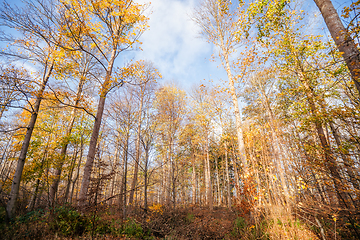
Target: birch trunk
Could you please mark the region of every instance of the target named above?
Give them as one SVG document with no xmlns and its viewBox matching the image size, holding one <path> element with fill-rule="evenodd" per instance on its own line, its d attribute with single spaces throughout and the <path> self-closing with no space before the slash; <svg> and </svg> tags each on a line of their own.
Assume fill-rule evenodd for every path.
<svg viewBox="0 0 360 240">
<path fill-rule="evenodd" d="M 120 192 L 121 193 L 120 197 L 120 201 L 122 200 L 123 213 L 123 217 L 125 220 L 127 213 L 127 180 L 128 162 L 128 150 L 129 136 L 130 138 L 129 131 L 130 131 L 129 128 L 126 136 L 124 149 L 123 156 L 124 170 L 123 175 L 123 179 Z"/>
</svg>

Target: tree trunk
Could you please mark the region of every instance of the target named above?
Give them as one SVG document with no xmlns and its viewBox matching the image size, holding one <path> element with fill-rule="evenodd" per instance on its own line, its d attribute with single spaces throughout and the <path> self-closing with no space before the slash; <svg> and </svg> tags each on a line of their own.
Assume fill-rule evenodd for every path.
<svg viewBox="0 0 360 240">
<path fill-rule="evenodd" d="M 109 205 L 112 205 L 113 203 L 113 196 L 117 179 L 117 174 L 118 158 L 118 147 L 119 146 L 115 145 L 115 159 L 112 168 L 112 174 L 113 172 L 112 179 L 110 188 L 109 192 L 110 191 L 109 197 L 111 197 L 110 202 L 109 200 Z"/>
<path fill-rule="evenodd" d="M 64 197 L 64 201 L 62 202 L 67 202 L 69 196 L 71 183 L 72 181 L 73 173 L 75 168 L 77 156 L 78 154 L 78 146 L 76 146 L 75 151 L 75 155 L 74 153 L 73 159 L 71 163 L 70 170 L 70 174 L 69 172 L 67 183 Z M 50 187 L 50 191 L 51 193 L 51 189 Z M 51 196 L 48 197 L 51 198 Z"/>
<path fill-rule="evenodd" d="M 211 211 L 212 209 L 213 211 L 213 196 L 212 192 L 211 175 L 210 163 L 209 154 L 209 146 L 208 141 L 207 139 L 206 148 L 206 155 L 205 168 L 206 180 L 205 178 L 206 184 L 206 193 L 207 203 Z"/>
<path fill-rule="evenodd" d="M 40 164 L 40 168 L 38 173 L 37 178 L 35 185 L 33 194 L 31 199 L 28 205 L 28 211 L 32 211 L 35 205 L 35 204 L 37 197 L 39 187 L 40 183 L 40 179 L 43 174 L 43 167 L 47 156 L 49 145 L 51 140 L 51 136 L 47 139 L 47 143 L 45 147 L 44 152 L 42 155 L 41 163 Z M 54 123 L 53 121 L 53 123 L 52 126 Z"/>
<path fill-rule="evenodd" d="M 231 192 L 230 181 L 229 170 L 228 157 L 227 144 L 225 141 L 224 145 L 225 149 L 225 155 L 226 171 L 226 176 L 227 184 L 226 182 L 227 192 L 227 199 L 228 207 L 230 210 L 231 206 Z"/>
<path fill-rule="evenodd" d="M 27 128 L 26 134 L 22 144 L 22 146 L 17 164 L 17 167 L 14 176 L 8 202 L 6 208 L 7 218 L 10 219 L 13 217 L 13 213 L 15 205 L 19 192 L 21 178 L 23 170 L 25 163 L 27 152 L 29 147 L 32 134 L 35 126 L 39 111 L 43 95 L 44 92 L 54 66 L 54 61 L 52 61 L 49 66 L 45 67 L 45 72 L 42 84 L 39 91 L 38 91 L 36 99 L 29 124 Z"/>
<path fill-rule="evenodd" d="M 192 168 L 192 204 L 195 205 L 196 203 L 196 166 L 194 150 L 191 146 L 191 152 Z"/>
<path fill-rule="evenodd" d="M 351 184 L 352 184 L 355 189 L 360 190 L 358 179 L 356 176 L 352 166 L 353 165 L 353 161 L 346 155 L 341 148 L 341 143 L 340 138 L 335 127 L 334 127 L 332 122 L 329 123 L 329 124 L 335 140 L 337 145 L 339 149 L 340 154 L 343 160 L 345 167 L 350 179 Z"/>
<path fill-rule="evenodd" d="M 170 154 L 171 170 L 170 169 L 171 178 L 170 176 L 171 182 L 171 188 L 172 196 L 173 208 L 175 211 L 176 205 L 176 185 L 175 170 L 176 168 L 175 163 L 172 152 L 172 138 L 170 138 Z M 170 188 L 170 185 L 169 186 Z M 169 190 L 170 192 L 170 189 Z"/>
<path fill-rule="evenodd" d="M 322 147 L 325 165 L 330 172 L 334 185 L 336 192 L 339 198 L 340 205 L 346 208 L 351 208 L 352 202 L 344 190 L 344 186 L 342 182 L 342 178 L 340 174 L 336 160 L 332 154 L 330 146 L 326 140 L 324 130 L 321 122 L 318 118 L 316 112 L 317 112 L 316 107 L 314 100 L 314 96 L 313 89 L 309 85 L 307 80 L 301 71 L 299 75 L 300 80 L 306 89 L 305 94 L 306 94 L 312 116 L 316 118 L 314 122 L 316 131 Z"/>
<path fill-rule="evenodd" d="M 138 119 L 137 133 L 136 146 L 136 154 L 135 159 L 134 174 L 133 179 L 131 185 L 131 189 L 129 199 L 129 204 L 132 204 L 134 197 L 135 190 L 137 182 L 138 173 L 140 157 L 140 142 L 141 132 L 142 118 L 143 98 L 144 96 L 143 91 L 142 89 L 142 94 L 140 103 Z"/>
<path fill-rule="evenodd" d="M 34 208 L 37 197 L 39 187 L 40 183 L 40 178 L 41 176 L 37 178 L 36 181 L 32 196 L 30 201 L 27 207 L 27 211 L 31 212 L 32 210 L 33 212 L 33 208 Z"/>
<path fill-rule="evenodd" d="M 340 18 L 338 14 L 331 1 L 332 0 L 314 0 L 321 13 L 328 28 L 333 39 L 344 59 L 349 69 L 351 76 L 356 87 L 360 94 L 360 53 L 354 41 L 351 37 L 347 30 L 342 23 Z"/>
<path fill-rule="evenodd" d="M 227 52 L 225 49 L 224 40 L 225 39 L 221 38 L 221 42 L 222 54 L 224 58 L 225 64 L 225 69 L 227 73 L 228 79 L 229 80 L 230 92 L 232 99 L 234 107 L 234 112 L 236 120 L 237 139 L 238 141 L 238 148 L 240 160 L 242 164 L 243 176 L 245 178 L 247 178 L 249 173 L 248 170 L 248 166 L 247 162 L 245 149 L 243 137 L 242 124 L 241 116 L 238 103 L 238 99 L 235 88 L 233 76 L 231 72 L 230 63 L 228 57 L 229 57 Z"/>
<path fill-rule="evenodd" d="M 286 204 L 290 204 L 290 197 L 287 185 L 286 183 L 284 171 L 281 165 L 281 162 L 285 159 L 283 150 L 282 149 L 277 131 L 279 128 L 276 123 L 275 116 L 271 107 L 269 99 L 263 87 L 261 84 L 257 84 L 260 85 L 257 87 L 258 91 L 263 98 L 264 100 L 262 101 L 265 108 L 268 113 L 272 139 L 274 143 L 274 149 L 273 147 L 275 157 L 274 161 L 278 172 L 280 177 L 281 184 L 285 195 Z"/>
<path fill-rule="evenodd" d="M 163 206 L 168 200 L 167 182 L 167 176 L 168 168 L 167 170 L 168 163 L 167 158 L 166 156 L 162 156 L 162 174 L 161 179 L 162 177 L 161 186 L 161 192 L 160 201 Z"/>
<path fill-rule="evenodd" d="M 145 153 L 145 158 L 144 175 L 144 208 L 146 212 L 148 209 L 148 169 L 149 151 L 149 147 L 151 146 L 146 146 Z"/>
<path fill-rule="evenodd" d="M 80 166 L 82 161 L 84 146 L 84 142 L 83 133 L 81 136 L 80 154 L 78 163 L 77 167 L 77 171 L 76 176 L 73 181 L 72 188 L 70 196 L 70 198 L 69 202 L 72 203 L 73 196 L 76 183 L 79 177 L 80 170 Z"/>
<path fill-rule="evenodd" d="M 235 187 L 235 190 L 236 194 L 234 195 L 238 198 L 239 197 L 239 193 L 238 192 L 240 188 L 239 185 L 240 181 L 238 171 L 237 165 L 235 159 L 236 159 L 236 155 L 233 149 L 232 153 L 233 157 L 231 158 L 231 162 L 233 166 L 235 185 L 234 183 Z"/>
<path fill-rule="evenodd" d="M 111 56 L 105 78 L 104 83 L 102 84 L 99 102 L 98 105 L 97 112 L 91 137 L 89 145 L 89 149 L 86 164 L 85 162 L 83 177 L 79 197 L 79 205 L 85 205 L 87 198 L 87 194 L 90 183 L 90 179 L 97 146 L 97 142 L 101 125 L 102 118 L 105 105 L 106 96 L 109 90 L 111 83 L 111 76 L 114 63 L 116 56 L 116 50 L 114 49 Z"/>
<path fill-rule="evenodd" d="M 128 147 L 129 135 L 129 131 L 125 140 L 124 152 L 123 155 L 124 168 L 123 177 L 123 181 L 121 187 L 122 188 L 121 195 L 123 202 L 122 201 L 123 209 L 123 217 L 125 220 L 127 213 L 127 182 L 128 160 Z M 121 201 L 121 198 L 120 199 Z"/>
<path fill-rule="evenodd" d="M 55 204 L 55 196 L 57 192 L 62 170 L 63 165 L 65 161 L 66 156 L 67 148 L 69 144 L 69 139 L 75 122 L 77 110 L 77 108 L 76 108 L 79 104 L 82 91 L 84 83 L 85 83 L 85 77 L 81 77 L 79 83 L 75 101 L 75 106 L 72 111 L 71 116 L 70 122 L 67 128 L 64 139 L 64 143 L 61 149 L 60 156 L 60 160 L 56 167 L 55 173 L 54 180 L 50 188 L 50 192 L 49 196 L 51 205 Z"/>
<path fill-rule="evenodd" d="M 218 159 L 216 155 L 215 160 L 216 168 L 215 168 L 217 189 L 217 206 L 220 206 L 222 203 L 221 193 L 220 188 L 220 184 L 218 164 Z"/>
</svg>

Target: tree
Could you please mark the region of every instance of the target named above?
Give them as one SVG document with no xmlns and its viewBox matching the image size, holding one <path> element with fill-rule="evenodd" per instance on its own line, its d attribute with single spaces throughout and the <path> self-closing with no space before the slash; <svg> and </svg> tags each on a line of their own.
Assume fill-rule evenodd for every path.
<svg viewBox="0 0 360 240">
<path fill-rule="evenodd" d="M 314 0 L 322 15 L 327 26 L 334 41 L 337 46 L 339 51 L 342 55 L 350 72 L 353 81 L 355 86 L 360 94 L 360 53 L 353 39 L 346 28 L 344 26 L 338 14 L 331 1 L 332 0 Z"/>
<path fill-rule="evenodd" d="M 129 200 L 130 205 L 133 201 L 135 189 L 137 182 L 139 165 L 140 161 L 140 145 L 142 137 L 141 134 L 141 129 L 143 118 L 149 117 L 144 114 L 144 109 L 149 108 L 149 105 L 151 105 L 154 92 L 154 87 L 157 81 L 161 76 L 160 74 L 152 64 L 148 62 L 140 62 L 135 68 L 134 76 L 134 80 L 131 84 L 136 84 L 134 91 L 134 95 L 138 98 L 139 104 L 139 109 L 137 115 L 137 125 L 136 148 L 135 163 L 133 180 L 132 180 L 130 193 Z M 149 144 L 144 144 L 148 147 L 149 147 Z M 149 151 L 147 148 L 146 155 Z"/>
<path fill-rule="evenodd" d="M 79 106 L 82 99 L 82 95 L 84 86 L 86 81 L 91 79 L 91 70 L 94 66 L 93 67 L 92 57 L 85 53 L 84 53 L 82 58 L 80 60 L 77 64 L 76 59 L 72 59 L 75 63 L 73 68 L 70 69 L 71 73 L 67 73 L 72 77 L 80 79 L 79 80 L 76 94 L 73 101 L 73 109 L 71 113 L 71 118 L 66 130 L 65 136 L 64 137 L 60 154 L 60 159 L 58 164 L 56 167 L 54 180 L 51 186 L 50 191 L 50 195 L 49 197 L 52 204 L 55 202 L 55 195 L 57 192 L 63 165 L 66 157 L 67 149 L 69 144 L 70 138 L 74 125 L 77 115 L 77 111 Z M 78 65 L 78 69 L 74 68 Z"/>
<path fill-rule="evenodd" d="M 68 20 L 65 31 L 67 36 L 71 38 L 72 46 L 72 50 L 84 51 L 94 57 L 102 67 L 105 72 L 105 75 L 100 83 L 99 100 L 92 134 L 89 146 L 89 151 L 85 165 L 80 194 L 80 204 L 84 204 L 86 200 L 86 196 L 90 182 L 90 178 L 92 170 L 101 123 L 104 110 L 106 97 L 110 90 L 117 86 L 121 85 L 131 69 L 121 69 L 113 76 L 115 60 L 122 51 L 132 48 L 145 28 L 147 19 L 143 14 L 145 5 L 137 4 L 130 0 L 122 1 L 95 1 L 73 0 L 63 4 L 66 10 L 64 14 Z"/>
<path fill-rule="evenodd" d="M 133 89 L 133 85 L 126 85 L 122 90 L 123 94 L 114 94 L 114 96 L 111 100 L 109 114 L 115 122 L 115 134 L 116 138 L 115 140 L 118 144 L 120 154 L 121 158 L 120 181 L 119 198 L 119 203 L 122 207 L 123 213 L 123 218 L 126 218 L 127 212 L 127 195 L 128 187 L 127 189 L 128 181 L 128 160 L 130 155 L 131 143 L 131 138 L 133 134 L 133 130 L 136 124 L 136 107 L 134 106 L 134 102 Z"/>
<path fill-rule="evenodd" d="M 176 153 L 177 148 L 175 148 L 178 138 L 178 136 L 185 111 L 185 93 L 174 86 L 164 86 L 156 93 L 155 108 L 157 113 L 159 137 L 161 140 L 158 149 L 161 155 L 163 171 L 162 176 L 163 179 L 162 184 L 162 196 L 168 205 L 172 202 L 174 209 L 176 205 L 177 173 L 177 167 L 178 169 Z"/>
<path fill-rule="evenodd" d="M 239 108 L 238 99 L 235 87 L 235 78 L 231 66 L 231 57 L 240 43 L 239 40 L 239 30 L 238 25 L 241 24 L 241 17 L 242 17 L 240 9 L 233 10 L 230 1 L 222 0 L 204 0 L 200 8 L 195 11 L 193 19 L 201 28 L 201 34 L 210 42 L 214 44 L 219 49 L 219 57 L 223 66 L 226 71 L 229 83 L 230 93 L 233 103 L 236 120 L 236 127 L 237 131 L 239 155 L 243 169 L 243 175 L 246 179 L 248 175 L 248 165 L 244 146 L 241 115 Z"/>
<path fill-rule="evenodd" d="M 30 95 L 30 91 L 31 79 L 29 75 L 25 69 L 18 68 L 14 66 L 11 65 L 7 66 L 2 66 L 0 69 L 0 89 L 1 93 L 0 102 L 0 121 L 5 112 L 10 108 L 21 108 L 20 101 Z"/>
<path fill-rule="evenodd" d="M 30 2 L 25 2 L 25 6 L 22 8 L 12 8 L 8 3 L 3 3 L 0 13 L 0 18 L 2 22 L 2 25 L 14 29 L 16 29 L 22 33 L 22 36 L 15 41 L 26 53 L 30 55 L 30 59 L 34 60 L 42 66 L 41 71 L 40 69 L 35 80 L 37 84 L 36 90 L 33 94 L 35 101 L 31 107 L 31 116 L 27 128 L 26 134 L 21 149 L 15 174 L 13 180 L 10 196 L 6 209 L 8 218 L 12 218 L 15 204 L 18 196 L 21 177 L 25 162 L 28 149 L 39 111 L 44 92 L 56 63 L 62 59 L 56 59 L 59 52 L 55 43 L 49 40 L 55 38 L 55 42 L 60 40 L 59 29 L 48 21 L 48 16 L 52 14 L 55 15 L 54 9 L 48 9 L 48 12 L 44 12 L 42 8 L 35 8 L 41 6 L 41 3 L 28 1 Z M 9 53 L 9 55 L 20 57 L 25 55 L 20 54 Z"/>
<path fill-rule="evenodd" d="M 199 145 L 203 145 L 204 169 L 204 181 L 205 189 L 206 203 L 212 211 L 213 207 L 213 188 L 211 179 L 212 179 L 210 160 L 210 156 L 211 154 L 210 150 L 211 140 L 211 134 L 213 126 L 211 117 L 212 118 L 214 114 L 211 105 L 209 98 L 210 98 L 210 93 L 209 95 L 208 90 L 205 86 L 201 85 L 199 89 L 195 89 L 193 95 L 193 106 L 192 108 L 194 113 L 193 120 L 195 126 L 197 126 L 197 141 Z"/>
</svg>

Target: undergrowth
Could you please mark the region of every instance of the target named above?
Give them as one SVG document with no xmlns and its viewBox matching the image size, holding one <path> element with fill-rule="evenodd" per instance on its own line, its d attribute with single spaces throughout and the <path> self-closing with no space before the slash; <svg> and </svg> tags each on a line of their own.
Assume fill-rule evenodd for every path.
<svg viewBox="0 0 360 240">
<path fill-rule="evenodd" d="M 145 211 L 141 209 L 132 209 L 129 213 L 128 218 L 123 219 L 121 215 L 122 210 L 115 207 L 81 211 L 69 205 L 64 205 L 51 209 L 37 209 L 18 216 L 9 223 L 5 223 L 5 209 L 0 207 L 0 239 L 230 239 L 259 240 L 282 239 L 319 239 L 318 229 L 313 229 L 297 218 L 289 218 L 279 215 L 263 216 L 255 221 L 254 218 L 242 216 L 236 210 L 218 207 L 211 211 L 206 208 L 199 207 L 175 209 L 167 209 L 162 206 L 157 206 Z"/>
</svg>

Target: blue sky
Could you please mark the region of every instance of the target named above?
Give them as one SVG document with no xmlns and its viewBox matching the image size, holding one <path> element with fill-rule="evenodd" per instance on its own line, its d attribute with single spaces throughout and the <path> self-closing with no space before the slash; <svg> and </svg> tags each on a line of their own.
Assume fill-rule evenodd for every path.
<svg viewBox="0 0 360 240">
<path fill-rule="evenodd" d="M 152 61 L 162 74 L 165 81 L 176 81 L 181 88 L 188 89 L 195 84 L 199 84 L 201 80 L 217 79 L 227 77 L 218 62 L 211 62 L 210 58 L 213 51 L 213 47 L 198 35 L 199 29 L 190 18 L 193 9 L 198 1 L 194 0 L 152 0 L 150 9 L 151 13 L 149 23 L 150 29 L 143 34 L 140 39 L 144 44 L 140 47 L 144 50 L 133 53 L 136 59 L 143 59 Z M 138 2 L 147 2 L 142 0 Z"/>
<path fill-rule="evenodd" d="M 223 79 L 227 80 L 226 74 L 218 62 L 211 62 L 210 58 L 214 51 L 212 45 L 206 42 L 205 39 L 199 38 L 199 29 L 190 18 L 193 9 L 201 0 L 151 0 L 151 9 L 152 13 L 149 20 L 150 29 L 144 33 L 140 39 L 143 43 L 142 47 L 143 51 L 133 52 L 129 53 L 128 56 L 133 56 L 136 60 L 143 59 L 152 61 L 162 74 L 165 81 L 175 81 L 187 91 L 195 84 L 199 84 L 201 80 L 214 80 L 216 83 L 218 79 Z M 319 12 L 313 0 L 298 1 L 309 11 L 310 16 L 317 12 L 319 16 Z M 320 25 L 314 24 L 316 29 L 312 31 L 320 31 L 320 34 L 328 35 L 328 32 L 322 18 L 317 16 L 316 20 Z M 335 7 L 340 10 L 346 5 L 350 5 L 351 1 L 347 0 L 332 0 Z M 149 2 L 145 0 L 138 0 L 138 2 Z"/>
<path fill-rule="evenodd" d="M 213 46 L 205 41 L 205 39 L 199 38 L 199 29 L 190 18 L 192 12 L 194 8 L 201 0 L 137 0 L 137 2 L 143 3 L 152 1 L 148 12 L 150 29 L 143 34 L 140 39 L 143 43 L 141 47 L 144 51 L 130 51 L 119 56 L 119 63 L 128 61 L 131 59 L 140 60 L 140 59 L 152 61 L 159 70 L 163 76 L 164 81 L 173 81 L 186 90 L 190 90 L 193 85 L 199 85 L 201 80 L 213 80 L 216 82 L 220 79 L 227 79 L 226 74 L 219 62 L 210 61 L 211 56 L 214 52 Z M 310 15 L 318 11 L 313 0 L 298 1 L 306 7 L 305 11 L 311 12 Z M 341 9 L 346 5 L 350 4 L 352 0 L 332 0 L 336 8 Z M 327 30 L 325 24 L 319 25 L 316 24 L 314 31 L 321 31 L 321 34 L 327 34 Z M 20 4 L 21 0 L 17 0 L 10 2 L 13 4 Z M 316 21 L 323 21 L 320 17 Z"/>
</svg>

